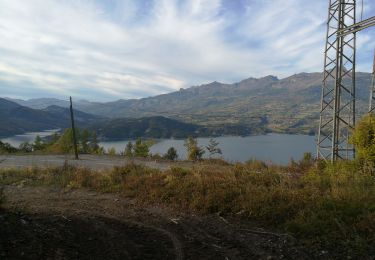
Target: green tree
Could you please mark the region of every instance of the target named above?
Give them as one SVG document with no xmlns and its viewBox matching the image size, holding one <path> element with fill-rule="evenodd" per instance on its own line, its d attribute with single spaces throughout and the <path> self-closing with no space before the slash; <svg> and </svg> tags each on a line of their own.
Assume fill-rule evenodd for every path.
<svg viewBox="0 0 375 260">
<path fill-rule="evenodd" d="M 126 146 L 124 153 L 125 156 L 128 157 L 133 157 L 134 153 L 133 155 L 133 144 L 129 141 Z"/>
<path fill-rule="evenodd" d="M 210 158 L 214 156 L 216 154 L 220 154 L 221 156 L 222 152 L 221 150 L 218 146 L 219 144 L 220 143 L 215 140 L 216 139 L 211 138 L 209 141 L 209 143 L 206 147 L 206 148 L 210 154 Z"/>
<path fill-rule="evenodd" d="M 68 128 L 70 129 L 66 129 L 59 139 L 56 144 L 56 149 L 58 152 L 67 153 L 73 151 L 73 141 L 72 133 L 73 135 L 72 129 Z"/>
<path fill-rule="evenodd" d="M 99 148 L 103 148 L 99 146 L 99 142 L 98 141 L 96 132 L 94 131 L 92 134 L 92 139 L 90 143 L 90 152 L 93 153 L 98 154 L 102 154 L 100 153 L 102 149 Z"/>
<path fill-rule="evenodd" d="M 167 152 L 163 157 L 169 160 L 176 160 L 178 157 L 177 151 L 174 147 L 170 147 L 167 151 Z"/>
<path fill-rule="evenodd" d="M 82 153 L 87 153 L 91 152 L 89 150 L 89 144 L 90 132 L 86 129 L 85 129 L 81 132 L 80 137 L 80 141 Z"/>
<path fill-rule="evenodd" d="M 0 154 L 5 153 L 14 153 L 18 152 L 18 149 L 12 146 L 8 143 L 4 143 L 0 141 Z"/>
<path fill-rule="evenodd" d="M 34 152 L 35 151 L 43 150 L 46 146 L 39 135 L 37 135 L 34 141 L 33 148 Z"/>
<path fill-rule="evenodd" d="M 187 159 L 190 160 L 196 161 L 197 160 L 201 160 L 205 152 L 202 148 L 198 146 L 197 141 L 195 138 L 191 137 L 189 137 L 185 142 L 184 146 L 187 148 Z"/>
<path fill-rule="evenodd" d="M 354 131 L 353 131 L 350 139 L 350 143 L 354 145 L 356 150 L 356 158 L 365 162 L 369 164 L 375 164 L 375 116 L 372 114 L 368 114 L 361 119 L 356 125 Z"/>
<path fill-rule="evenodd" d="M 48 144 L 48 145 L 52 145 L 58 141 L 60 137 L 60 135 L 56 132 L 54 132 L 50 139 L 49 143 Z"/>
<path fill-rule="evenodd" d="M 135 143 L 134 148 L 134 156 L 139 157 L 147 157 L 149 154 L 149 146 L 145 143 L 139 138 L 138 138 Z"/>
</svg>

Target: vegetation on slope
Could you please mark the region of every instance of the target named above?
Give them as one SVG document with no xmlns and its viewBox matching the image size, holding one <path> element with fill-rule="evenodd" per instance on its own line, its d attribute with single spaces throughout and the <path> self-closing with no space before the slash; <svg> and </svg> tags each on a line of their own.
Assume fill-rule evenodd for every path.
<svg viewBox="0 0 375 260">
<path fill-rule="evenodd" d="M 50 185 L 69 188 L 88 188 L 103 192 L 119 192 L 127 197 L 136 198 L 139 203 L 161 203 L 179 210 L 193 211 L 200 214 L 217 213 L 224 217 L 228 215 L 256 221 L 294 235 L 304 243 L 310 246 L 329 250 L 332 255 L 347 255 L 355 257 L 374 254 L 373 244 L 375 240 L 375 188 L 374 175 L 362 169 L 360 165 L 354 162 L 344 162 L 333 165 L 320 163 L 316 168 L 310 161 L 306 160 L 288 167 L 268 166 L 261 162 L 253 161 L 243 164 L 230 165 L 226 164 L 201 164 L 191 169 L 173 168 L 164 172 L 136 165 L 130 165 L 100 174 L 86 169 L 72 167 L 67 165 L 63 168 L 15 170 L 16 169 L 0 170 L 0 183 L 4 185 L 16 184 L 29 185 Z"/>
</svg>

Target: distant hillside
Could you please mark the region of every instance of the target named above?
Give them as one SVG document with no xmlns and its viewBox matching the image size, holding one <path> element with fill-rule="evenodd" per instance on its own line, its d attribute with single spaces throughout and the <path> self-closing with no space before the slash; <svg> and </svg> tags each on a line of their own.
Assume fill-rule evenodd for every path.
<svg viewBox="0 0 375 260">
<path fill-rule="evenodd" d="M 74 110 L 76 128 L 88 128 L 96 131 L 100 139 L 120 139 L 144 137 L 147 138 L 185 138 L 189 136 L 206 136 L 231 135 L 246 135 L 255 130 L 238 125 L 228 125 L 218 128 L 201 126 L 194 124 L 181 122 L 177 120 L 159 116 L 153 117 L 110 119 L 93 115 L 78 110 Z M 5 137 L 18 134 L 22 134 L 26 132 L 48 130 L 46 129 L 66 128 L 70 127 L 70 109 L 57 106 L 50 106 L 42 110 L 32 109 L 18 104 L 5 99 L 0 99 L 0 118 L 1 122 L 0 129 L 0 137 Z"/>
<path fill-rule="evenodd" d="M 153 117 L 131 118 L 113 119 L 101 120 L 89 126 L 89 128 L 96 131 L 100 139 L 132 139 L 140 137 L 147 138 L 185 138 L 189 136 L 198 137 L 218 136 L 227 135 L 236 135 L 241 136 L 259 133 L 265 133 L 265 129 L 251 129 L 238 125 L 228 125 L 218 128 L 212 127 L 208 127 L 187 123 L 172 119 L 160 116 Z"/>
<path fill-rule="evenodd" d="M 159 116 L 157 117 L 149 117 L 136 119 L 132 118 L 115 119 L 102 121 L 96 123 L 90 126 L 90 128 L 97 131 L 99 137 L 111 139 L 121 139 L 142 137 L 159 138 L 183 138 L 190 135 L 195 136 L 199 134 L 199 126 L 185 123 Z"/>
<path fill-rule="evenodd" d="M 64 108 L 60 108 L 56 106 L 53 106 L 43 110 L 37 110 L 22 106 L 14 102 L 0 98 L 0 136 L 3 137 L 34 131 L 40 131 L 50 129 L 65 128 L 70 126 L 69 110 Z M 75 110 L 77 126 L 85 126 L 99 117 L 91 115 Z"/>
<path fill-rule="evenodd" d="M 60 120 L 64 121 L 65 122 L 70 122 L 70 109 L 68 108 L 61 107 L 54 105 L 53 105 L 41 110 L 46 112 L 50 114 L 60 118 Z M 76 123 L 81 124 L 88 124 L 94 121 L 105 118 L 103 117 L 102 117 L 90 114 L 74 109 L 74 118 Z"/>
<path fill-rule="evenodd" d="M 237 129 L 242 128 L 241 132 L 248 130 L 248 134 L 269 131 L 287 133 L 313 133 L 317 129 L 319 113 L 322 73 L 301 73 L 282 79 L 272 76 L 260 78 L 250 78 L 234 84 L 227 84 L 215 82 L 149 98 L 125 100 L 121 100 L 105 103 L 96 103 L 85 101 L 75 102 L 75 107 L 79 110 L 89 113 L 114 118 L 135 118 L 155 116 L 163 116 L 180 120 L 186 123 L 198 124 L 218 131 L 226 132 L 225 127 L 231 126 Z M 371 73 L 357 73 L 356 77 L 357 83 L 358 109 L 361 114 L 366 110 L 371 77 Z"/>
<path fill-rule="evenodd" d="M 194 87 L 163 95 L 148 98 L 129 100 L 122 100 L 106 103 L 89 105 L 85 107 L 79 107 L 83 111 L 89 111 L 95 114 L 116 117 L 138 117 L 162 115 L 190 123 L 219 128 L 228 125 L 233 125 L 256 129 L 265 128 L 272 132 L 293 133 L 306 133 L 313 134 L 318 125 L 322 75 L 318 73 L 301 73 L 283 79 L 279 79 L 273 76 L 268 76 L 260 79 L 250 78 L 234 84 L 227 84 L 216 82 Z M 369 73 L 357 73 L 357 88 L 358 102 L 357 107 L 362 113 L 366 110 L 371 76 Z"/>
</svg>

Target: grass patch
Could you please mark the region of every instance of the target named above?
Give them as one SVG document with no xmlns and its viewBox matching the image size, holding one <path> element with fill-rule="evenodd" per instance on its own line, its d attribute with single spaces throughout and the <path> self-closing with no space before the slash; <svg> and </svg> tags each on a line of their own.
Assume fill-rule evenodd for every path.
<svg viewBox="0 0 375 260">
<path fill-rule="evenodd" d="M 375 179 L 371 172 L 364 171 L 356 162 L 343 162 L 335 164 L 319 164 L 314 166 L 305 162 L 287 167 L 267 165 L 258 161 L 250 161 L 244 164 L 200 164 L 192 169 L 174 168 L 165 171 L 161 171 L 134 164 L 123 167 L 117 167 L 110 171 L 99 173 L 66 165 L 60 168 L 43 169 L 33 168 L 22 170 L 0 170 L 0 184 L 47 185 L 75 188 L 88 188 L 103 192 L 119 192 L 128 197 L 134 197 L 141 203 L 161 203 L 174 208 L 203 214 L 218 213 L 236 216 L 261 222 L 267 227 L 271 226 L 285 232 L 291 233 L 304 243 L 314 247 L 329 249 L 333 255 L 348 255 L 354 257 L 375 255 Z"/>
</svg>

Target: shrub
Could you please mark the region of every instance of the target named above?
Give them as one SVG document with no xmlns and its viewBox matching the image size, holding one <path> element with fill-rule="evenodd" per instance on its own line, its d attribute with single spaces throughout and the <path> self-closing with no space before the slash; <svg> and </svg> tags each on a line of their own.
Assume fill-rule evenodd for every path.
<svg viewBox="0 0 375 260">
<path fill-rule="evenodd" d="M 29 153 L 33 151 L 33 145 L 28 142 L 24 142 L 20 144 L 19 149 L 20 151 L 25 153 Z"/>
<path fill-rule="evenodd" d="M 107 149 L 109 150 L 107 151 L 108 155 L 112 156 L 116 155 L 116 149 L 113 147 Z"/>
<path fill-rule="evenodd" d="M 356 149 L 356 157 L 360 160 L 366 163 L 373 166 L 375 162 L 375 116 L 372 114 L 368 114 L 361 119 L 356 125 L 350 139 L 350 143 L 354 145 Z"/>
<path fill-rule="evenodd" d="M 147 157 L 149 154 L 149 146 L 139 138 L 139 139 L 136 140 L 134 147 L 134 156 L 139 157 Z"/>
<path fill-rule="evenodd" d="M 177 151 L 174 147 L 170 147 L 165 155 L 163 156 L 165 159 L 172 160 L 172 161 L 177 159 L 178 157 Z"/>
<path fill-rule="evenodd" d="M 124 153 L 125 156 L 128 157 L 132 157 L 134 156 L 133 149 L 133 144 L 129 141 L 126 146 Z"/>
</svg>

